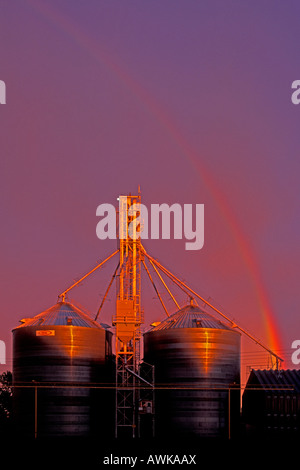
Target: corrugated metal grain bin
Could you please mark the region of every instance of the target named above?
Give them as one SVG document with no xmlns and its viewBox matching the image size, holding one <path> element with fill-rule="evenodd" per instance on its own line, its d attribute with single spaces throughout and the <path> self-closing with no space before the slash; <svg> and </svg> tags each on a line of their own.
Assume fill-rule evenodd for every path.
<svg viewBox="0 0 300 470">
<path fill-rule="evenodd" d="M 33 317 L 21 320 L 21 324 L 13 330 L 13 371 L 14 399 L 14 419 L 16 433 L 32 437 L 35 433 L 40 437 L 75 436 L 86 436 L 95 434 L 100 428 L 104 429 L 103 421 L 111 405 L 106 391 L 89 388 L 91 384 L 97 385 L 112 381 L 112 354 L 111 345 L 112 333 L 95 322 L 86 314 L 70 303 L 60 302 L 49 309 Z"/>
<path fill-rule="evenodd" d="M 189 434 L 193 436 L 227 436 L 229 427 L 229 395 L 228 388 L 232 386 L 239 387 L 240 381 L 240 334 L 196 306 L 191 305 L 183 308 L 144 334 L 144 360 L 155 366 L 156 404 L 156 429 L 158 435 L 183 434 Z M 231 424 L 239 421 L 240 404 L 239 391 L 235 390 L 231 395 Z"/>
</svg>

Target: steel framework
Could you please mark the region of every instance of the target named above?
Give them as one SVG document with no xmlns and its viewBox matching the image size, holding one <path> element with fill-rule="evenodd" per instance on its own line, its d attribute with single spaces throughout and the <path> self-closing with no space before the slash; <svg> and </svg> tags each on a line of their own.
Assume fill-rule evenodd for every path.
<svg viewBox="0 0 300 470">
<path fill-rule="evenodd" d="M 137 415 L 137 402 L 138 398 L 137 391 L 138 370 L 140 361 L 140 344 L 142 316 L 141 301 L 141 245 L 139 233 L 140 226 L 138 219 L 141 198 L 139 193 L 137 196 L 119 196 L 119 238 L 120 265 L 118 279 L 116 307 L 116 314 L 113 318 L 113 324 L 115 328 L 116 352 L 116 408 L 115 437 L 125 433 L 136 437 Z"/>
</svg>

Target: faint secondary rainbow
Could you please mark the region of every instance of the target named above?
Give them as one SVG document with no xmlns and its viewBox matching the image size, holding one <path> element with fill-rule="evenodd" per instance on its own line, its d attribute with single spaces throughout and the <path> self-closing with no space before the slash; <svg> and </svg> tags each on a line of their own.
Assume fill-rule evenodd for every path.
<svg viewBox="0 0 300 470">
<path fill-rule="evenodd" d="M 254 254 L 228 204 L 225 197 L 215 183 L 211 173 L 199 161 L 199 157 L 196 152 L 188 143 L 163 109 L 159 105 L 126 71 L 124 67 L 119 65 L 96 41 L 91 38 L 76 25 L 51 6 L 43 2 L 36 0 L 27 0 L 27 3 L 36 9 L 48 20 L 52 21 L 71 37 L 80 47 L 85 49 L 94 59 L 98 61 L 108 69 L 121 80 L 132 93 L 156 119 L 189 160 L 200 176 L 212 196 L 232 235 L 235 240 L 241 255 L 250 275 L 255 291 L 258 303 L 261 313 L 269 347 L 275 352 L 282 349 L 281 340 L 277 324 L 269 302 L 267 293 L 262 281 L 258 264 L 255 258 Z"/>
</svg>

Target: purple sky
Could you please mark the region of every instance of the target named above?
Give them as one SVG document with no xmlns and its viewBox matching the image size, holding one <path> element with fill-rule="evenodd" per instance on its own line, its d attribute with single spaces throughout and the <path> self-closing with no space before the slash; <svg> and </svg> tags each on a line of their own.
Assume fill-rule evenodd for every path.
<svg viewBox="0 0 300 470">
<path fill-rule="evenodd" d="M 60 292 L 115 249 L 115 241 L 99 241 L 96 236 L 96 207 L 103 202 L 115 204 L 119 194 L 134 193 L 141 184 L 143 203 L 203 203 L 205 207 L 205 245 L 201 251 L 185 251 L 183 241 L 146 241 L 145 245 L 149 252 L 201 294 L 237 320 L 241 325 L 263 341 L 268 340 L 257 295 L 258 283 L 266 295 L 281 336 L 285 367 L 296 368 L 290 361 L 292 340 L 300 339 L 299 294 L 299 189 L 300 107 L 291 103 L 291 83 L 299 78 L 300 6 L 298 1 L 228 1 L 124 0 L 102 1 L 0 1 L 0 77 L 7 85 L 7 105 L 0 105 L 1 168 L 0 175 L 1 209 L 1 291 L 0 338 L 7 344 L 7 364 L 0 369 L 11 369 L 11 330 L 21 318 L 32 316 L 54 304 Z M 94 314 L 116 265 L 112 260 L 108 266 L 71 294 L 72 299 Z M 164 318 L 164 312 L 145 278 L 143 294 L 146 323 Z M 243 363 L 261 366 L 266 356 L 257 348 L 243 341 Z M 254 280 L 244 259 L 230 220 L 237 229 L 256 266 L 259 279 Z M 102 320 L 108 323 L 113 310 L 115 294 L 112 290 Z M 167 304 L 172 312 L 173 306 L 166 295 Z"/>
</svg>

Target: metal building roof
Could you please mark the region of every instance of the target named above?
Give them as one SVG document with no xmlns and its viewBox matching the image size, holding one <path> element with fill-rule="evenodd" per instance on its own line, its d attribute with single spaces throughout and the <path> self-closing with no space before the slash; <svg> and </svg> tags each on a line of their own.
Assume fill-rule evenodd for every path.
<svg viewBox="0 0 300 470">
<path fill-rule="evenodd" d="M 93 321 L 89 316 L 77 307 L 68 302 L 58 302 L 57 304 L 37 315 L 32 318 L 25 318 L 21 320 L 21 324 L 17 328 L 32 326 L 44 326 L 69 325 L 93 328 L 101 328 L 105 325 L 100 326 L 97 322 Z"/>
<path fill-rule="evenodd" d="M 164 320 L 160 323 L 148 331 L 158 331 L 167 329 L 182 328 L 211 328 L 218 329 L 233 330 L 231 328 L 220 321 L 210 314 L 201 309 L 197 306 L 193 305 L 187 305 Z"/>
<path fill-rule="evenodd" d="M 278 387 L 278 389 L 282 388 L 282 389 L 291 387 L 293 389 L 298 393 L 300 393 L 300 370 L 291 369 L 283 370 L 275 370 L 271 369 L 269 370 L 252 370 L 247 383 L 246 387 L 251 388 L 251 385 L 260 385 L 262 389 L 269 391 Z"/>
</svg>

